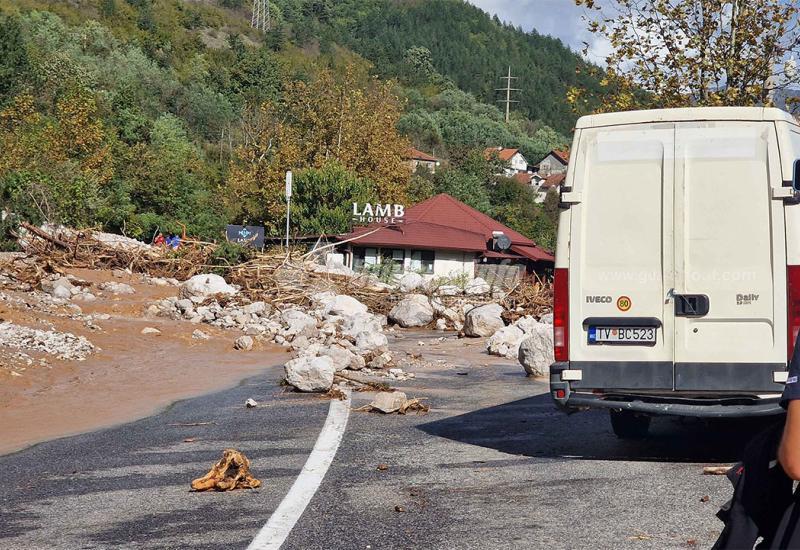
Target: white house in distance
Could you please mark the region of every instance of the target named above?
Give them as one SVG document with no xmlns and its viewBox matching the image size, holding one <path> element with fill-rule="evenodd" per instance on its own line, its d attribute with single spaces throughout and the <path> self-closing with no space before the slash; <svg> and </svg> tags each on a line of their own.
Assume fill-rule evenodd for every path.
<svg viewBox="0 0 800 550">
<path fill-rule="evenodd" d="M 538 172 L 541 177 L 546 178 L 549 176 L 560 173 L 566 173 L 569 160 L 569 152 L 562 150 L 552 150 L 538 163 Z"/>
<path fill-rule="evenodd" d="M 484 157 L 489 160 L 495 157 L 505 164 L 503 175 L 514 178 L 515 174 L 528 172 L 528 163 L 526 159 L 519 150 L 515 148 L 489 147 L 484 150 Z"/>
<path fill-rule="evenodd" d="M 544 202 L 549 192 L 558 192 L 566 177 L 566 172 L 560 172 L 549 176 L 540 182 L 536 191 L 537 195 L 535 199 L 535 202 L 540 204 Z"/>
</svg>

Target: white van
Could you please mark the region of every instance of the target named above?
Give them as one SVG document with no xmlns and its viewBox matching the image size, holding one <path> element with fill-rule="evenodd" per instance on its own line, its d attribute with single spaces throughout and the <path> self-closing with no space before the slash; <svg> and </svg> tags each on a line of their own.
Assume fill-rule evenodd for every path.
<svg viewBox="0 0 800 550">
<path fill-rule="evenodd" d="M 652 415 L 719 417 L 770 415 L 782 412 L 778 404 L 800 322 L 800 217 L 795 160 L 800 158 L 800 127 L 790 115 L 775 108 L 723 107 L 654 110 L 585 116 L 578 120 L 562 195 L 555 268 L 554 332 L 555 362 L 551 369 L 551 394 L 557 405 L 567 411 L 595 408 L 609 408 L 614 432 L 625 439 L 645 436 Z"/>
</svg>

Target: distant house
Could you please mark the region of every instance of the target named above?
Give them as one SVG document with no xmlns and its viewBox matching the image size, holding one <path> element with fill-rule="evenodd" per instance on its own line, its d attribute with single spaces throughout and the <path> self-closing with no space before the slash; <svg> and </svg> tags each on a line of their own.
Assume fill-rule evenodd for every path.
<svg viewBox="0 0 800 550">
<path fill-rule="evenodd" d="M 569 161 L 569 152 L 561 150 L 552 150 L 538 163 L 538 173 L 545 178 L 553 174 L 566 173 Z"/>
<path fill-rule="evenodd" d="M 521 184 L 528 186 L 535 186 L 534 181 L 535 175 L 531 173 L 527 172 L 520 172 L 513 175 L 513 179 Z"/>
<path fill-rule="evenodd" d="M 481 266 L 501 265 L 517 267 L 519 272 L 539 272 L 552 268 L 555 259 L 550 252 L 537 246 L 535 242 L 486 215 L 446 194 L 439 194 L 405 210 L 403 223 L 382 226 L 376 224 L 355 228 L 350 234 L 340 235 L 339 239 L 348 241 L 341 249 L 345 265 L 357 271 L 389 262 L 396 273 L 416 272 L 428 278 L 462 276 L 471 279 L 484 270 Z"/>
<path fill-rule="evenodd" d="M 419 166 L 422 166 L 432 173 L 435 173 L 436 169 L 440 164 L 440 160 L 433 156 L 412 147 L 406 151 L 405 158 L 410 167 L 412 172 L 416 171 Z"/>
<path fill-rule="evenodd" d="M 553 174 L 544 179 L 539 185 L 537 192 L 537 196 L 535 200 L 536 203 L 543 203 L 546 197 L 549 192 L 558 192 L 566 177 L 566 172 L 561 172 L 559 173 Z"/>
<path fill-rule="evenodd" d="M 515 148 L 489 147 L 484 150 L 484 157 L 489 160 L 495 157 L 500 161 L 504 163 L 503 175 L 507 177 L 512 177 L 516 174 L 520 173 L 524 173 L 528 171 L 528 163 L 526 159 L 519 150 Z"/>
</svg>

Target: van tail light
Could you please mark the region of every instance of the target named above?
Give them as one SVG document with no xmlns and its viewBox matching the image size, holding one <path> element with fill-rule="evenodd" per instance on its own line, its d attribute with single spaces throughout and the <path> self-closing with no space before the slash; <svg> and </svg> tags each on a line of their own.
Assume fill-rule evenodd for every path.
<svg viewBox="0 0 800 550">
<path fill-rule="evenodd" d="M 791 265 L 787 267 L 787 363 L 791 361 L 798 332 L 800 329 L 800 265 Z"/>
<path fill-rule="evenodd" d="M 568 269 L 562 268 L 556 268 L 554 271 L 554 293 L 553 316 L 554 357 L 557 362 L 568 362 L 569 354 L 569 300 L 568 277 Z M 798 272 L 798 292 L 800 293 L 800 269 Z M 800 309 L 798 309 L 798 320 L 800 323 Z M 798 297 L 798 305 L 800 305 L 800 295 Z"/>
</svg>

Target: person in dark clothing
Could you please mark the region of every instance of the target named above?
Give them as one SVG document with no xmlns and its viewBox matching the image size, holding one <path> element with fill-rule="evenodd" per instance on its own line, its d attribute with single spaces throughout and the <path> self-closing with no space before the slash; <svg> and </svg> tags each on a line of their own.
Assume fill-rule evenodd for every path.
<svg viewBox="0 0 800 550">
<path fill-rule="evenodd" d="M 796 338 L 794 352 L 789 367 L 788 375 L 781 400 L 781 404 L 787 411 L 786 423 L 778 453 L 778 459 L 783 469 L 790 478 L 800 481 L 800 352 L 797 339 Z"/>
<path fill-rule="evenodd" d="M 713 550 L 755 548 L 760 550 L 773 549 L 800 549 L 800 490 L 793 493 L 793 480 L 800 480 L 800 343 L 796 337 L 794 352 L 789 367 L 786 382 L 780 403 L 788 412 L 778 422 L 760 434 L 750 442 L 745 450 L 743 461 L 732 468 L 728 476 L 734 487 L 734 497 L 723 506 L 717 516 L 725 523 L 725 528 L 714 546 Z"/>
</svg>

